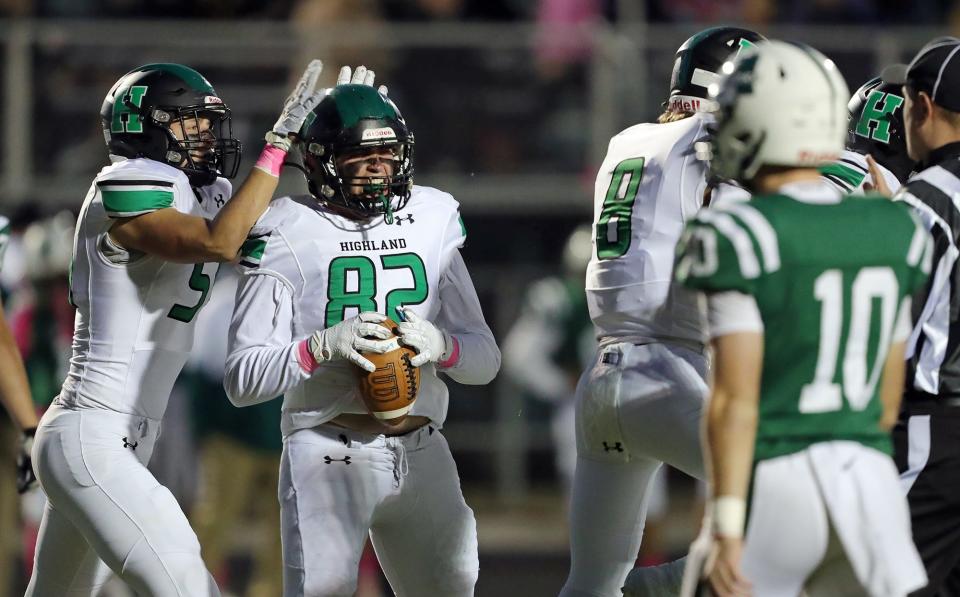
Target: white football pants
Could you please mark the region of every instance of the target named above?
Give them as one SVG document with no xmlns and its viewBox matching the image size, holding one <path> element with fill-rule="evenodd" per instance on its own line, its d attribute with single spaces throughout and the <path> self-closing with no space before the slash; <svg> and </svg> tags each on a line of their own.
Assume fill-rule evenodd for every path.
<svg viewBox="0 0 960 597">
<path fill-rule="evenodd" d="M 109 578 L 111 568 L 141 597 L 213 597 L 221 595 L 201 559 L 199 543 L 174 497 L 146 468 L 159 432 L 159 421 L 109 411 L 86 409 L 70 410 L 55 404 L 44 415 L 36 436 L 33 454 L 34 467 L 48 500 L 40 527 L 34 569 L 25 597 L 94 597 Z"/>
<path fill-rule="evenodd" d="M 599 349 L 594 365 L 581 376 L 577 391 L 577 462 L 571 499 L 571 570 L 560 597 L 619 597 L 625 578 L 634 565 L 640 545 L 654 475 L 663 461 L 701 480 L 704 476 L 699 428 L 700 417 L 707 388 L 705 382 L 707 360 L 703 352 L 675 344 L 655 343 L 640 345 L 618 343 Z"/>
<path fill-rule="evenodd" d="M 462 496 L 457 470 L 445 438 L 429 425 L 403 436 L 391 437 L 355 432 L 328 424 L 293 432 L 284 441 L 279 484 L 281 510 L 285 597 L 351 597 L 356 590 L 359 561 L 368 533 L 384 573 L 399 597 L 472 597 L 479 568 L 475 518 Z"/>
<path fill-rule="evenodd" d="M 758 597 L 795 597 L 802 592 L 809 597 L 901 597 L 927 584 L 924 568 L 913 543 L 906 499 L 899 490 L 899 477 L 892 459 L 881 452 L 852 441 L 833 441 L 815 444 L 799 452 L 759 462 L 755 468 L 741 565 L 743 573 L 752 585 L 752 594 Z M 710 549 L 710 540 L 702 532 L 687 559 L 682 596 L 693 595 L 697 576 Z"/>
</svg>

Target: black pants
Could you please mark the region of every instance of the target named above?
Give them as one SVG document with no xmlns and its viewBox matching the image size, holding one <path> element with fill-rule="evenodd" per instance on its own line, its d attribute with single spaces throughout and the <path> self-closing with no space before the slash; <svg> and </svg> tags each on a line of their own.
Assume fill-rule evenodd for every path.
<svg viewBox="0 0 960 597">
<path fill-rule="evenodd" d="M 908 496 L 914 540 L 926 568 L 929 581 L 927 587 L 912 593 L 910 597 L 960 597 L 960 407 L 948 407 L 932 405 L 907 405 L 893 433 L 895 458 L 905 489 L 909 482 Z"/>
</svg>

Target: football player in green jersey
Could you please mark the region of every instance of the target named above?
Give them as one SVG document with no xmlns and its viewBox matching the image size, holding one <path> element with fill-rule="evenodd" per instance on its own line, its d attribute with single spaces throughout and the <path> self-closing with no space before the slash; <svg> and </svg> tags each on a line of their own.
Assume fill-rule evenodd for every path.
<svg viewBox="0 0 960 597">
<path fill-rule="evenodd" d="M 813 48 L 772 40 L 745 51 L 723 69 L 729 75 L 712 90 L 720 106 L 712 139 L 712 169 L 719 177 L 737 180 L 755 195 L 749 203 L 701 211 L 685 233 L 676 270 L 679 282 L 705 293 L 715 369 L 705 424 L 705 449 L 712 497 L 703 534 L 691 550 L 683 594 L 692 594 L 705 557 L 710 587 L 716 595 L 841 595 L 902 596 L 926 583 L 925 573 L 911 540 L 909 519 L 893 462 L 889 432 L 897 413 L 904 372 L 904 343 L 910 331 L 910 295 L 926 280 L 932 243 L 925 229 L 905 206 L 877 197 L 847 197 L 821 178 L 816 167 L 837 157 L 843 148 L 848 90 L 834 64 Z"/>
</svg>

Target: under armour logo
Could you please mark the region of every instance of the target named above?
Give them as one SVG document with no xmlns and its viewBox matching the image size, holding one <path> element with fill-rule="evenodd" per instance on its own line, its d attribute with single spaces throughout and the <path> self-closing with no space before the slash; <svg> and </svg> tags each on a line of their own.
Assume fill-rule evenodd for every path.
<svg viewBox="0 0 960 597">
<path fill-rule="evenodd" d="M 619 452 L 624 452 L 621 442 L 616 442 L 611 447 L 605 440 L 602 444 L 605 452 L 608 452 L 612 450 Z"/>
<path fill-rule="evenodd" d="M 129 442 L 127 437 L 122 437 L 123 445 L 124 449 L 128 447 L 132 449 L 130 450 L 135 450 L 140 442 Z"/>
<path fill-rule="evenodd" d="M 343 462 L 347 465 L 351 465 L 351 458 L 349 455 L 340 459 L 332 458 L 328 456 L 324 456 L 323 460 L 326 464 L 330 464 L 333 462 Z"/>
<path fill-rule="evenodd" d="M 408 214 L 406 217 L 402 216 L 396 217 L 394 223 L 399 226 L 402 225 L 403 220 L 405 219 L 409 223 L 414 223 L 414 218 L 412 214 Z"/>
<path fill-rule="evenodd" d="M 216 197 L 215 196 L 215 201 L 216 203 L 218 208 L 223 206 L 225 202 L 224 197 L 222 193 L 218 193 Z"/>
</svg>

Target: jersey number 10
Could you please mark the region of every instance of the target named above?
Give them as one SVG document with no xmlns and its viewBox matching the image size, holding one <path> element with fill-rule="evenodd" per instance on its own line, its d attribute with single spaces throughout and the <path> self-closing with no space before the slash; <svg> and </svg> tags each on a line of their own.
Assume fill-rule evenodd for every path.
<svg viewBox="0 0 960 597">
<path fill-rule="evenodd" d="M 841 410 L 844 397 L 853 411 L 865 410 L 874 393 L 889 347 L 898 310 L 899 285 L 894 273 L 890 267 L 866 267 L 857 272 L 851 287 L 851 303 L 845 310 L 843 302 L 843 273 L 836 269 L 826 270 L 815 279 L 814 296 L 821 305 L 818 357 L 813 381 L 803 386 L 799 402 L 799 412 L 804 413 L 820 413 Z M 868 345 L 876 300 L 879 302 L 879 337 L 872 366 L 868 369 Z M 841 384 L 834 382 L 836 369 L 840 361 L 842 356 Z M 844 324 L 848 324 L 845 346 L 841 355 L 841 340 Z"/>
</svg>

